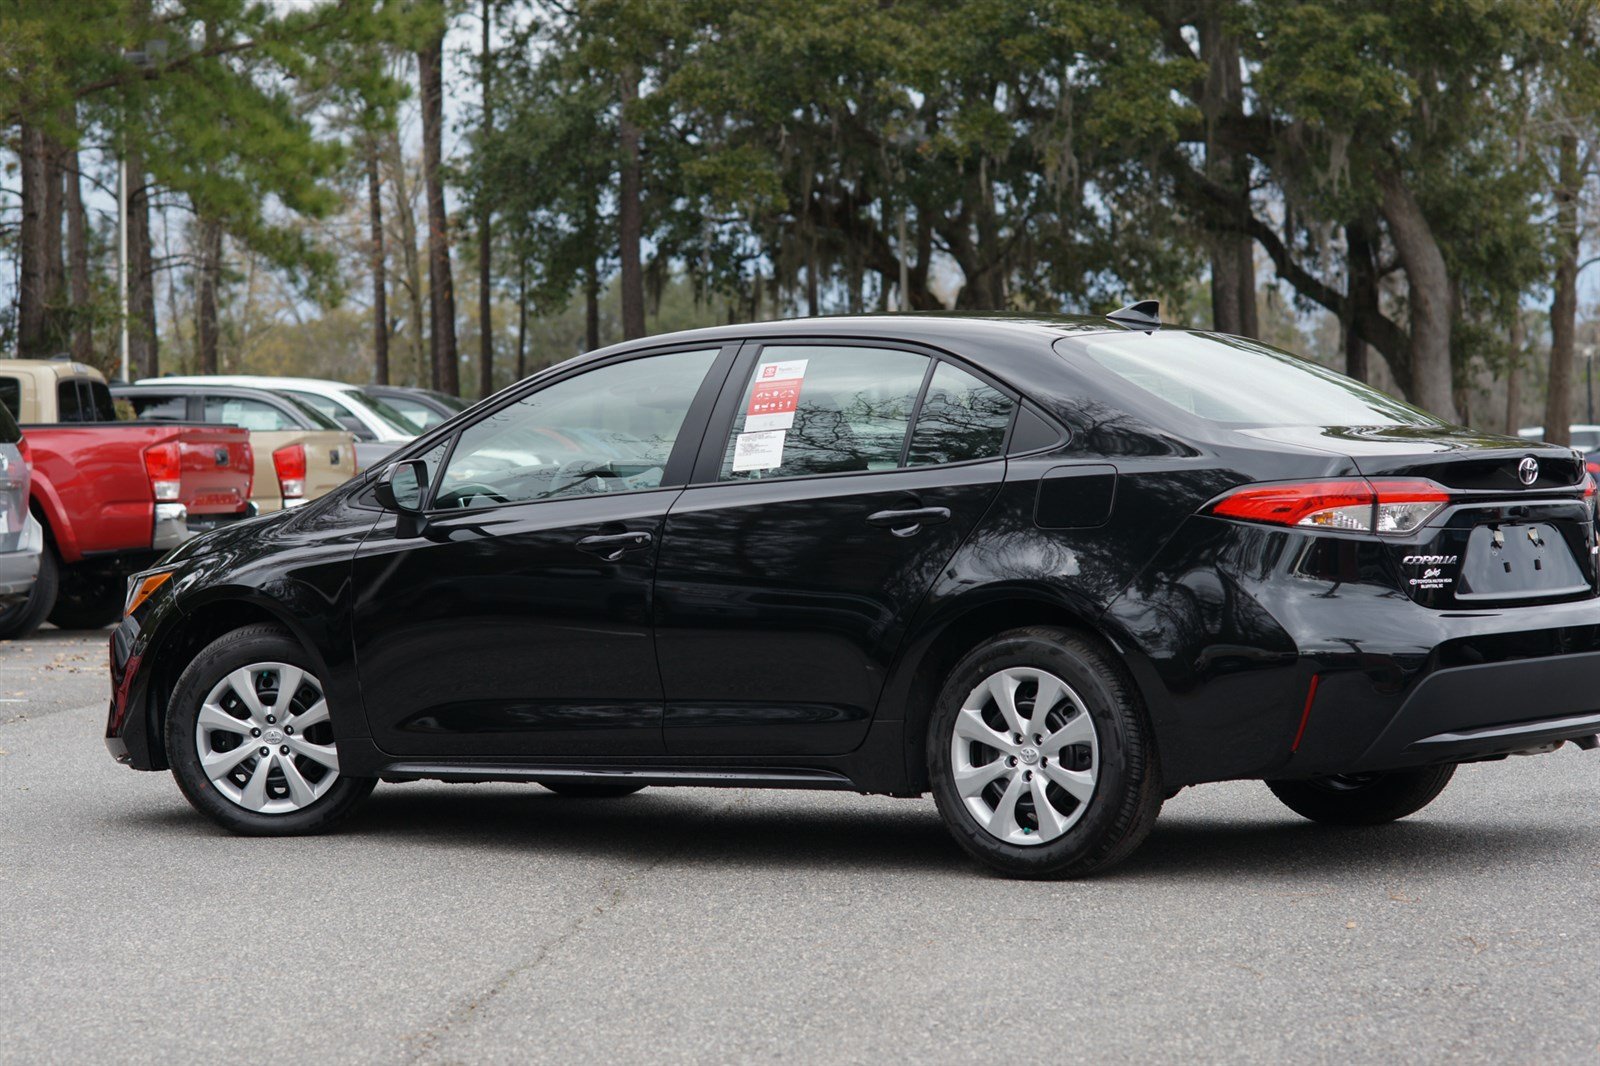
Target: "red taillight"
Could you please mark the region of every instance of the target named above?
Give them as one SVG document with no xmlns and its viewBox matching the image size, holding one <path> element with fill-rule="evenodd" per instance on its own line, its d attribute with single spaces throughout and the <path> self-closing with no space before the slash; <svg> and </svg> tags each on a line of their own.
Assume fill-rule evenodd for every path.
<svg viewBox="0 0 1600 1066">
<path fill-rule="evenodd" d="M 282 496 L 285 500 L 302 498 L 305 493 L 305 483 L 307 464 L 304 444 L 291 444 L 273 451 L 273 461 Z"/>
<path fill-rule="evenodd" d="M 1321 481 L 1244 486 L 1231 492 L 1212 505 L 1210 512 L 1219 516 L 1287 526 L 1401 535 L 1415 530 L 1436 514 L 1450 498 L 1448 491 L 1431 481 L 1417 479 L 1368 481 L 1364 479 L 1335 479 Z"/>
<path fill-rule="evenodd" d="M 149 446 L 144 452 L 144 462 L 154 498 L 158 502 L 177 502 L 180 496 L 181 484 L 181 459 L 180 446 L 176 441 Z"/>
</svg>

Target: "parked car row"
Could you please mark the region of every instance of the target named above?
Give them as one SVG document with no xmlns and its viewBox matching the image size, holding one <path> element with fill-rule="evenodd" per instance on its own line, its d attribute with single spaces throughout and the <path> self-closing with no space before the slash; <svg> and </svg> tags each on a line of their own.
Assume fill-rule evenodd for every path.
<svg viewBox="0 0 1600 1066">
<path fill-rule="evenodd" d="M 126 579 L 196 533 L 257 515 L 303 505 L 343 483 L 465 405 L 429 391 L 387 386 L 377 391 L 311 379 L 242 376 L 167 377 L 111 386 L 92 366 L 61 360 L 0 360 L 0 639 L 24 638 L 47 620 L 68 629 L 107 626 L 122 614 Z"/>
</svg>

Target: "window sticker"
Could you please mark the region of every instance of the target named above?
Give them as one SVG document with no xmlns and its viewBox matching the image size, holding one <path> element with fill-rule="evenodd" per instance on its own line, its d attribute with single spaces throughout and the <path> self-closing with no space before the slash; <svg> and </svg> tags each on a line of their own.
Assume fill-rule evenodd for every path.
<svg viewBox="0 0 1600 1066">
<path fill-rule="evenodd" d="M 746 413 L 745 432 L 788 430 L 793 424 L 808 360 L 802 359 L 760 364 L 757 369 L 751 399 Z"/>
<path fill-rule="evenodd" d="M 732 472 L 743 472 L 774 469 L 782 466 L 784 445 L 787 434 L 786 430 L 778 429 L 737 434 L 732 467 Z"/>
</svg>

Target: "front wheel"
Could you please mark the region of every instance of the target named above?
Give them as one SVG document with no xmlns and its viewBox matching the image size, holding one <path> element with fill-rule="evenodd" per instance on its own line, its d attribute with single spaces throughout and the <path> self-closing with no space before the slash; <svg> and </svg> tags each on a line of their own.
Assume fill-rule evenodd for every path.
<svg viewBox="0 0 1600 1066">
<path fill-rule="evenodd" d="M 327 699 L 302 646 L 276 626 L 256 624 L 227 633 L 204 648 L 182 673 L 172 693 L 166 725 L 167 754 L 175 779 L 186 798 L 200 812 L 232 832 L 247 835 L 289 835 L 319 832 L 346 814 L 372 791 L 375 781 L 341 776 Z"/>
<path fill-rule="evenodd" d="M 1267 781 L 1267 786 L 1277 798 L 1293 811 L 1311 820 L 1330 825 L 1361 826 L 1381 824 L 1403 818 L 1420 810 L 1434 800 L 1451 780 L 1456 768 L 1455 763 L 1382 773 L 1334 775 L 1306 780 Z"/>
<path fill-rule="evenodd" d="M 948 830 L 968 853 L 995 871 L 1022 878 L 1076 878 L 1110 866 L 1130 854 L 1151 830 L 1163 800 L 1153 742 L 1133 685 L 1112 651 L 1091 637 L 1065 629 L 1031 627 L 1006 632 L 973 650 L 958 663 L 947 680 L 929 725 L 927 755 L 935 799 Z"/>
</svg>

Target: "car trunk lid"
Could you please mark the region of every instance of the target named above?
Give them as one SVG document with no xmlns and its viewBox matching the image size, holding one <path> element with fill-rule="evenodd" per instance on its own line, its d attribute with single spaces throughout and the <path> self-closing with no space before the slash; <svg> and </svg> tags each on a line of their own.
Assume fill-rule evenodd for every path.
<svg viewBox="0 0 1600 1066">
<path fill-rule="evenodd" d="M 1274 427 L 1244 431 L 1251 436 L 1284 444 L 1324 449 L 1347 456 L 1362 476 L 1378 486 L 1424 480 L 1449 490 L 1449 501 L 1416 533 L 1386 541 L 1394 584 L 1417 602 L 1436 609 L 1493 607 L 1536 604 L 1593 595 L 1597 579 L 1594 513 L 1584 459 L 1569 448 L 1449 427 L 1385 427 Z"/>
</svg>

